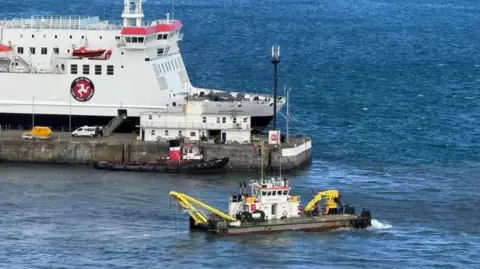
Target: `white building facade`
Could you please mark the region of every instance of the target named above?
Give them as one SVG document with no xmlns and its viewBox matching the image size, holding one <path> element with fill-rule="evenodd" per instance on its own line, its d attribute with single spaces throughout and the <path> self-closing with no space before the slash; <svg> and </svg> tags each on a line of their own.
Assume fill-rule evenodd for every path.
<svg viewBox="0 0 480 269">
<path fill-rule="evenodd" d="M 238 116 L 233 113 L 217 114 L 208 114 L 202 113 L 205 101 L 188 101 L 186 106 L 185 113 L 169 113 L 166 111 L 145 112 L 140 115 L 140 140 L 149 141 L 165 140 L 179 138 L 186 138 L 191 141 L 196 141 L 200 140 L 209 141 L 221 141 L 226 144 L 237 142 L 242 144 L 251 142 L 251 117 L 242 115 Z"/>
</svg>

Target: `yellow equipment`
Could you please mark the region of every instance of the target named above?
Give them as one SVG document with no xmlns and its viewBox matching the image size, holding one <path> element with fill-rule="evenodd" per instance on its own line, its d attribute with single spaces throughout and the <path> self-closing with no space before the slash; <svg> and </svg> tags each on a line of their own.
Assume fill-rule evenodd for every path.
<svg viewBox="0 0 480 269">
<path fill-rule="evenodd" d="M 201 202 L 185 194 L 172 191 L 168 194 L 173 197 L 183 208 L 188 210 L 189 215 L 194 219 L 195 225 L 202 224 L 207 224 L 208 220 L 208 217 L 198 210 L 197 210 L 193 204 L 195 204 L 213 213 L 223 219 L 231 221 L 237 221 L 236 219 L 220 211 Z"/>
<path fill-rule="evenodd" d="M 325 213 L 328 213 L 330 208 L 334 209 L 337 208 L 337 202 L 334 200 L 338 200 L 339 196 L 339 194 L 338 190 L 329 190 L 317 193 L 314 197 L 307 205 L 304 209 L 305 212 L 310 212 L 315 209 L 316 206 L 318 202 L 322 200 L 322 198 L 325 198 Z"/>
<path fill-rule="evenodd" d="M 30 132 L 31 135 L 35 137 L 42 138 L 46 138 L 50 136 L 52 132 L 50 128 L 45 126 L 35 126 Z"/>
</svg>

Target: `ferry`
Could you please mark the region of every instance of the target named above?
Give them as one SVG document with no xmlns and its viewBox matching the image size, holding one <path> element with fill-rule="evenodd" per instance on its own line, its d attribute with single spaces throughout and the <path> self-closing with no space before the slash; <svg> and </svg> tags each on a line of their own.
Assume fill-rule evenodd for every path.
<svg viewBox="0 0 480 269">
<path fill-rule="evenodd" d="M 206 115 L 231 113 L 230 121 L 242 115 L 251 117 L 252 129 L 264 129 L 273 117 L 274 101 L 277 113 L 285 103 L 284 97 L 280 96 L 276 100 L 270 95 L 252 93 L 243 89 L 237 92 L 197 87 L 192 85 L 180 51 L 179 43 L 184 37 L 182 31 L 183 23 L 166 13 L 164 18 L 149 22 L 144 21 L 142 0 L 124 0 L 124 9 L 119 22 L 102 20 L 95 16 L 37 16 L 0 20 L 0 88 L 2 95 L 0 102 L 0 125 L 21 126 L 43 125 L 54 128 L 90 125 L 106 126 L 111 129 L 130 132 L 138 125 L 140 114 L 151 111 L 162 111 L 166 113 L 184 113 L 189 100 L 202 100 L 202 113 Z"/>
<path fill-rule="evenodd" d="M 190 229 L 197 229 L 220 235 L 236 235 L 258 233 L 266 233 L 288 231 L 297 231 L 320 232 L 342 228 L 363 229 L 371 227 L 371 212 L 363 208 L 358 216 L 353 206 L 341 204 L 339 190 L 330 190 L 318 192 L 306 206 L 302 209 L 300 196 L 292 195 L 288 180 L 274 177 L 250 182 L 251 192 L 248 194 L 246 183 L 240 183 L 240 193 L 230 195 L 228 204 L 229 214 L 224 213 L 186 194 L 173 191 L 169 193 L 189 215 Z M 324 206 L 320 207 L 323 200 Z"/>
</svg>

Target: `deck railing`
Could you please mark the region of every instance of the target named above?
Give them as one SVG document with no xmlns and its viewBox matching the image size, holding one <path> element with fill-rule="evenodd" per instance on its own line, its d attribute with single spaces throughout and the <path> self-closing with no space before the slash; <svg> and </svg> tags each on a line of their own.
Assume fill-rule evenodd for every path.
<svg viewBox="0 0 480 269">
<path fill-rule="evenodd" d="M 166 128 L 179 129 L 189 129 L 198 130 L 196 129 L 205 130 L 226 130 L 230 129 L 245 130 L 250 130 L 250 124 L 244 123 L 235 123 L 231 124 L 223 123 L 200 123 L 170 122 L 148 121 L 147 122 L 141 123 L 138 127 L 145 128 L 163 128 L 168 129 Z"/>
</svg>

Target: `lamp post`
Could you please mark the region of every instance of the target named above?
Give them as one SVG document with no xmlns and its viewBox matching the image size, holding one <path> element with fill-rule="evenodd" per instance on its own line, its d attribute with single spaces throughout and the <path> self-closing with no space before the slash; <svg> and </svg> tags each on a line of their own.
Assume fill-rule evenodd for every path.
<svg viewBox="0 0 480 269">
<path fill-rule="evenodd" d="M 35 125 L 34 122 L 34 114 L 35 116 L 34 106 L 35 96 L 33 96 L 32 99 L 32 130 Z"/>
<path fill-rule="evenodd" d="M 273 45 L 272 48 L 272 60 L 271 60 L 274 66 L 274 87 L 273 92 L 274 90 L 273 111 L 273 128 L 275 131 L 276 127 L 276 113 L 277 93 L 277 83 L 278 77 L 277 70 L 277 66 L 280 61 L 280 46 L 278 45 Z"/>
</svg>

